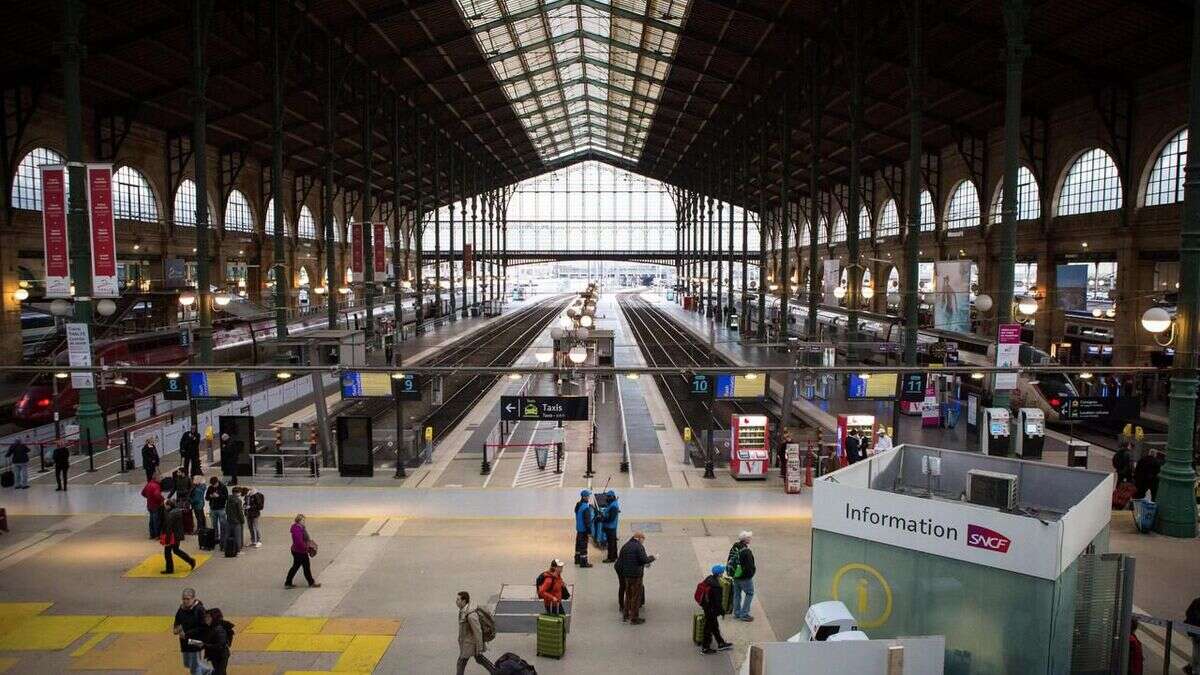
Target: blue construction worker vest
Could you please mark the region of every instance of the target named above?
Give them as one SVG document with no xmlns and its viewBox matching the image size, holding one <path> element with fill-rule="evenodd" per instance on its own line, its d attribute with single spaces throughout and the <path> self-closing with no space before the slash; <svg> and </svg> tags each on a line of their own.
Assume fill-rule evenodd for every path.
<svg viewBox="0 0 1200 675">
<path fill-rule="evenodd" d="M 593 510 L 589 502 L 576 503 L 575 514 L 575 527 L 577 533 L 586 533 L 587 529 L 585 525 L 585 520 L 586 514 Z"/>
<path fill-rule="evenodd" d="M 604 524 L 604 529 L 617 530 L 618 526 L 620 514 L 619 504 L 616 499 L 611 499 L 605 509 L 605 514 L 606 520 Z M 607 512 L 614 510 L 615 506 L 615 515 L 610 523 L 607 520 Z"/>
</svg>

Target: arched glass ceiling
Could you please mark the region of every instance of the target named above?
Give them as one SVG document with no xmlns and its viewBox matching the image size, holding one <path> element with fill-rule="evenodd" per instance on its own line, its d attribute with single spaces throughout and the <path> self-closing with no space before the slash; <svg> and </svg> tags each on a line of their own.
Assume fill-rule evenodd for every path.
<svg viewBox="0 0 1200 675">
<path fill-rule="evenodd" d="M 543 161 L 547 162 L 587 152 L 603 153 L 634 163 L 640 157 L 679 37 L 690 0 L 457 0 L 460 10 L 474 32 L 483 53 Z"/>
</svg>

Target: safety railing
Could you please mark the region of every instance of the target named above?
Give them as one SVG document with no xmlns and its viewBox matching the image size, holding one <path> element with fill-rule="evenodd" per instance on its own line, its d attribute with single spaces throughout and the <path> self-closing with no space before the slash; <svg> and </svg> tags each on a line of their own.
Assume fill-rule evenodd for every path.
<svg viewBox="0 0 1200 675">
<path fill-rule="evenodd" d="M 1163 663 L 1161 673 L 1165 675 L 1181 670 L 1184 665 L 1200 663 L 1200 654 L 1196 654 L 1200 647 L 1200 627 L 1178 620 L 1165 619 L 1135 612 L 1131 617 L 1139 623 L 1139 628 L 1148 639 L 1162 642 Z M 1175 633 L 1191 643 L 1180 649 L 1172 646 Z M 1164 629 L 1161 636 L 1149 626 L 1158 627 Z"/>
<path fill-rule="evenodd" d="M 307 475 L 317 479 L 320 475 L 320 453 L 306 450 L 302 452 L 255 453 L 249 454 L 251 473 L 251 477 L 260 477 L 271 476 L 282 477 L 286 475 Z M 264 472 L 263 467 L 267 467 Z"/>
</svg>

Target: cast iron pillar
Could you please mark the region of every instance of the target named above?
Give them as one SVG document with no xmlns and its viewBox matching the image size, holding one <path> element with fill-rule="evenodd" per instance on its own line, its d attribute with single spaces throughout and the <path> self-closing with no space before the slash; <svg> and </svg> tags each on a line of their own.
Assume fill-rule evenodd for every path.
<svg viewBox="0 0 1200 675">
<path fill-rule="evenodd" d="M 366 345 L 370 346 L 375 338 L 374 323 L 375 270 L 374 259 L 374 228 L 371 220 L 373 213 L 373 143 L 374 139 L 372 122 L 374 115 L 373 98 L 374 78 L 368 73 L 365 78 L 363 96 L 362 138 L 363 190 L 361 198 L 361 208 L 362 218 L 359 224 L 362 233 L 364 306 L 365 314 L 363 325 Z"/>
<path fill-rule="evenodd" d="M 441 197 L 440 186 L 440 136 L 436 127 L 433 130 L 432 201 L 432 206 L 435 250 L 434 255 L 434 300 L 433 315 L 435 319 L 435 325 L 440 325 L 442 320 L 441 291 L 441 248 L 440 201 Z"/>
<path fill-rule="evenodd" d="M 193 0 L 193 56 L 192 63 L 194 92 L 192 101 L 193 123 L 191 143 L 196 187 L 195 232 L 197 288 L 199 321 L 196 333 L 200 364 L 212 364 L 212 308 L 210 286 L 209 224 L 206 140 L 207 123 L 206 116 L 206 84 L 207 78 L 206 43 L 213 4 L 213 0 Z"/>
<path fill-rule="evenodd" d="M 334 48 L 332 42 L 328 48 L 329 53 L 326 72 L 326 97 L 324 108 L 325 151 L 322 160 L 323 179 L 322 184 L 322 213 L 325 256 L 325 297 L 327 304 L 327 321 L 329 330 L 337 327 L 338 302 L 339 290 L 344 281 L 337 278 L 337 241 L 335 237 L 334 194 L 334 173 L 336 126 L 337 79 L 334 74 L 333 60 Z"/>
<path fill-rule="evenodd" d="M 791 278 L 789 266 L 790 192 L 791 167 L 790 163 L 791 147 L 791 96 L 786 85 L 783 92 L 783 104 L 780 128 L 781 134 L 781 162 L 780 207 L 779 227 L 780 231 L 780 247 L 779 270 L 776 280 L 779 288 L 780 304 L 779 322 L 780 326 L 779 341 L 785 345 L 790 334 L 790 309 L 789 305 Z"/>
<path fill-rule="evenodd" d="M 411 223 L 412 238 L 415 249 L 415 271 L 412 276 L 415 299 L 414 306 L 414 335 L 421 335 L 424 331 L 425 308 L 424 299 L 424 219 L 423 166 L 422 161 L 423 139 L 421 127 L 421 117 L 414 100 L 413 117 L 414 172 L 413 208 Z"/>
<path fill-rule="evenodd" d="M 284 201 L 282 195 L 283 151 L 283 46 L 281 36 L 280 0 L 276 0 L 271 3 L 271 38 L 272 122 L 271 197 L 274 201 L 273 226 L 273 253 L 272 268 L 274 272 L 273 300 L 275 305 L 276 337 L 282 339 L 288 337 L 286 295 L 290 286 L 285 249 Z"/>
<path fill-rule="evenodd" d="M 859 3 L 855 0 L 853 4 L 853 11 L 851 37 L 852 43 L 849 50 L 849 69 L 850 91 L 849 114 L 849 193 L 847 201 L 847 243 L 848 265 L 846 301 L 847 313 L 847 363 L 854 364 L 857 359 L 857 343 L 859 339 L 859 308 L 863 270 L 861 263 L 859 240 L 859 213 L 861 206 L 861 122 L 863 102 L 860 60 L 860 24 L 861 15 Z"/>
<path fill-rule="evenodd" d="M 768 258 L 771 238 L 768 227 L 767 210 L 768 206 L 767 191 L 767 170 L 769 142 L 767 136 L 767 127 L 765 119 L 759 135 L 758 178 L 759 202 L 758 220 L 759 234 L 759 255 L 758 304 L 756 338 L 760 344 L 767 340 L 766 320 L 766 296 L 768 292 Z"/>
<path fill-rule="evenodd" d="M 920 10 L 923 0 L 913 0 L 910 17 L 910 65 L 908 72 L 910 91 L 910 128 L 907 209 L 908 222 L 905 243 L 903 285 L 904 315 L 904 364 L 911 366 L 917 365 L 917 340 L 919 324 L 919 298 L 918 294 L 920 229 L 921 217 L 920 213 L 922 140 L 922 120 L 921 84 L 922 80 Z"/>
<path fill-rule="evenodd" d="M 810 128 L 812 151 L 810 159 L 809 188 L 809 288 L 806 324 L 806 332 L 809 340 L 816 340 L 818 333 L 818 307 L 821 301 L 821 278 L 818 255 L 818 240 L 821 229 L 820 198 L 819 200 L 821 161 L 821 128 L 823 105 L 818 89 L 820 85 L 818 70 L 820 51 L 817 43 L 814 39 L 808 47 L 810 72 L 809 77 Z"/>
</svg>

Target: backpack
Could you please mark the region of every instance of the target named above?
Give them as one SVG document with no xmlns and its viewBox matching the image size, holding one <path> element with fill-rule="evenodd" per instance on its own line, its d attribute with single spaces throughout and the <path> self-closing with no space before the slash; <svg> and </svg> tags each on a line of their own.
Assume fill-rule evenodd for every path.
<svg viewBox="0 0 1200 675">
<path fill-rule="evenodd" d="M 226 620 L 222 620 L 222 625 L 226 632 L 228 641 L 227 646 L 228 648 L 232 648 L 235 632 L 233 623 Z"/>
<path fill-rule="evenodd" d="M 705 602 L 706 597 L 709 591 L 709 587 L 707 583 L 707 578 L 700 581 L 697 585 L 694 594 L 694 599 L 699 606 L 703 607 Z"/>
<path fill-rule="evenodd" d="M 495 639 L 496 635 L 496 626 L 493 614 L 490 610 L 483 607 L 477 607 L 475 611 L 478 617 L 483 640 L 485 644 Z"/>
<path fill-rule="evenodd" d="M 495 663 L 495 672 L 499 675 L 537 675 L 536 669 L 518 656 L 512 653 L 504 653 Z"/>
<path fill-rule="evenodd" d="M 535 584 L 535 594 L 540 595 L 540 590 L 545 578 L 545 573 L 543 572 L 536 577 Z M 562 600 L 566 602 L 571 596 L 568 588 L 564 581 L 562 591 Z"/>
<path fill-rule="evenodd" d="M 726 566 L 730 577 L 735 579 L 740 578 L 742 573 L 741 564 L 741 554 L 744 549 L 735 544 L 731 549 L 728 556 Z"/>
</svg>

